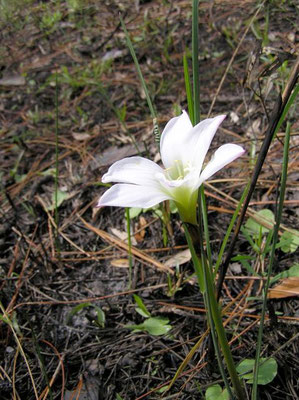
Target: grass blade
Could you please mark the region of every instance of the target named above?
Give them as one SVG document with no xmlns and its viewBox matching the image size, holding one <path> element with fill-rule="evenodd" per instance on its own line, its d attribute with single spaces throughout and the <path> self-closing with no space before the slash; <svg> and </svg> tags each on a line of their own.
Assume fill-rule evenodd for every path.
<svg viewBox="0 0 299 400">
<path fill-rule="evenodd" d="M 276 135 L 278 132 L 281 126 L 284 121 L 287 114 L 291 106 L 294 102 L 298 94 L 299 90 L 299 83 L 294 89 L 289 99 L 288 100 L 286 105 L 279 120 L 276 128 L 274 133 L 274 137 L 276 137 Z"/>
<path fill-rule="evenodd" d="M 193 0 L 192 5 L 192 61 L 193 83 L 193 93 L 194 115 L 194 125 L 200 122 L 200 94 L 199 73 L 199 60 L 198 62 L 199 54 L 199 49 L 198 38 L 199 34 L 198 21 L 198 6 L 199 0 Z"/>
<path fill-rule="evenodd" d="M 194 107 L 192 94 L 192 90 L 189 73 L 188 66 L 188 62 L 186 53 L 184 53 L 183 58 L 183 65 L 184 73 L 185 87 L 187 100 L 188 108 L 188 113 L 191 121 L 194 126 Z"/>
<path fill-rule="evenodd" d="M 156 137 L 156 142 L 158 137 L 159 141 L 160 141 L 160 135 L 159 128 L 157 124 L 157 114 L 154 107 L 143 76 L 137 57 L 134 48 L 127 30 L 123 19 L 121 15 L 120 14 L 120 19 L 121 25 L 126 37 L 127 45 L 129 49 L 135 65 L 137 72 L 139 78 L 144 92 L 145 94 L 148 105 L 151 115 L 153 119 L 155 135 Z"/>
</svg>

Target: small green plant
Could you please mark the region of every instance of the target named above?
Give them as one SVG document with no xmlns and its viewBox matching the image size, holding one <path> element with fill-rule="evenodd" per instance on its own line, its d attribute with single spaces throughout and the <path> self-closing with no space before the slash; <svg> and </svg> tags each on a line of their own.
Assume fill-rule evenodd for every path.
<svg viewBox="0 0 299 400">
<path fill-rule="evenodd" d="M 273 380 L 277 374 L 277 361 L 273 358 L 260 358 L 260 363 L 259 367 L 257 385 L 265 385 L 273 381 Z M 237 371 L 241 376 L 247 383 L 252 384 L 253 382 L 254 376 L 253 372 L 255 361 L 254 359 L 244 359 L 237 367 Z"/>
<path fill-rule="evenodd" d="M 205 396 L 205 400 L 229 400 L 229 394 L 226 388 L 223 389 L 219 384 L 217 384 L 210 386 L 206 391 Z"/>
<path fill-rule="evenodd" d="M 144 304 L 142 300 L 138 295 L 134 294 L 133 296 L 137 306 L 135 311 L 137 312 L 146 319 L 143 323 L 136 325 L 126 325 L 126 328 L 131 329 L 134 333 L 144 331 L 154 336 L 158 336 L 167 334 L 173 328 L 169 324 L 169 319 L 161 317 L 152 317 Z"/>
<path fill-rule="evenodd" d="M 266 10 L 265 17 L 265 21 L 264 26 L 261 26 L 259 21 L 256 21 L 251 24 L 251 29 L 253 33 L 258 40 L 262 42 L 262 45 L 263 47 L 268 45 L 269 41 L 268 32 L 269 34 L 269 5 Z"/>
<path fill-rule="evenodd" d="M 67 2 L 68 8 L 71 13 L 81 12 L 83 8 L 84 4 L 84 0 L 67 0 Z"/>
<path fill-rule="evenodd" d="M 264 209 L 257 212 L 254 218 L 249 218 L 246 223 L 241 229 L 242 232 L 256 254 L 257 255 L 238 255 L 232 258 L 232 261 L 239 261 L 246 269 L 253 276 L 258 274 L 252 269 L 251 262 L 255 261 L 257 256 L 263 259 L 271 252 L 271 242 L 273 234 L 273 228 L 275 219 L 272 211 L 268 209 Z M 293 229 L 284 232 L 276 245 L 276 249 L 280 249 L 286 253 L 292 253 L 296 251 L 299 245 L 299 234 L 298 230 Z M 271 280 L 271 284 L 278 279 L 274 278 Z"/>
<path fill-rule="evenodd" d="M 296 263 L 287 270 L 280 273 L 274 276 L 270 281 L 270 283 L 271 285 L 278 281 L 278 280 L 293 277 L 299 277 L 299 263 Z"/>
<path fill-rule="evenodd" d="M 299 231 L 294 229 L 290 229 L 292 230 L 286 231 L 284 232 L 281 237 L 280 241 L 277 245 L 277 249 L 279 246 L 284 253 L 294 253 L 297 249 L 299 245 Z"/>
<path fill-rule="evenodd" d="M 18 10 L 24 10 L 28 8 L 32 4 L 34 0 L 0 0 L 0 28 L 4 22 L 5 23 L 9 22 L 14 28 L 18 30 L 23 28 L 27 21 L 27 15 L 21 15 Z"/>
<path fill-rule="evenodd" d="M 62 13 L 58 10 L 57 10 L 53 12 L 49 10 L 48 9 L 42 17 L 40 24 L 40 28 L 48 35 L 55 31 L 59 22 L 61 21 L 62 17 Z"/>
<path fill-rule="evenodd" d="M 59 189 L 58 188 L 56 193 L 55 191 L 52 196 L 52 200 L 51 204 L 47 209 L 50 211 L 55 210 L 56 206 L 58 209 L 62 203 L 70 197 L 70 195 L 66 192 Z"/>
</svg>

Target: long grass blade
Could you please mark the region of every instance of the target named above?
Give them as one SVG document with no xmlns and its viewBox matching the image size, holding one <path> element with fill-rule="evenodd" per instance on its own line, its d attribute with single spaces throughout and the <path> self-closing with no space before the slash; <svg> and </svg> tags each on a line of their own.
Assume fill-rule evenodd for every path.
<svg viewBox="0 0 299 400">
<path fill-rule="evenodd" d="M 184 73 L 185 87 L 187 100 L 188 108 L 188 113 L 191 121 L 194 126 L 194 106 L 193 101 L 192 90 L 188 66 L 188 62 L 186 53 L 184 53 L 183 58 L 183 65 Z"/>
<path fill-rule="evenodd" d="M 192 5 L 192 61 L 193 83 L 193 93 L 194 115 L 194 125 L 200 122 L 200 93 L 199 72 L 199 49 L 198 38 L 199 34 L 198 21 L 198 6 L 199 0 L 193 0 Z"/>
<path fill-rule="evenodd" d="M 299 83 L 294 89 L 289 99 L 288 100 L 286 105 L 279 120 L 276 128 L 274 132 L 274 138 L 276 135 L 279 131 L 282 124 L 283 123 L 290 108 L 294 102 L 298 94 L 299 90 Z"/>
<path fill-rule="evenodd" d="M 159 128 L 157 122 L 157 114 L 154 107 L 145 81 L 138 60 L 131 40 L 123 19 L 121 15 L 120 16 L 120 22 L 126 38 L 127 44 L 134 62 L 136 70 L 142 86 L 148 105 L 153 121 L 154 125 L 154 129 L 156 138 L 156 141 L 160 140 L 160 135 Z"/>
</svg>

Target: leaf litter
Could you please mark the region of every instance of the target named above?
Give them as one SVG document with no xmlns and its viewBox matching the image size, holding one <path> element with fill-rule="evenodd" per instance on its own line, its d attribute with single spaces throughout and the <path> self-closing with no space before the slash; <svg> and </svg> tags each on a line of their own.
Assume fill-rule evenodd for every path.
<svg viewBox="0 0 299 400">
<path fill-rule="evenodd" d="M 190 278 L 192 272 L 180 224 L 173 213 L 166 246 L 162 239 L 163 223 L 150 209 L 145 212 L 146 225 L 137 215 L 131 222 L 142 234 L 133 246 L 134 269 L 132 290 L 128 290 L 128 268 L 115 268 L 110 265 L 128 258 L 128 244 L 110 233 L 112 228 L 126 233 L 126 220 L 121 209 L 103 209 L 95 213 L 93 207 L 104 189 L 99 186 L 102 175 L 110 164 L 126 156 L 138 155 L 132 136 L 143 156 L 157 157 L 152 131 L 152 122 L 119 26 L 118 11 L 123 13 L 159 116 L 158 121 L 161 128 L 173 116 L 175 107 L 186 109 L 182 64 L 183 44 L 190 47 L 190 2 L 136 1 L 133 7 L 131 1 L 65 1 L 55 4 L 55 13 L 44 3 L 28 0 L 28 6 L 16 8 L 18 1 L 9 2 L 1 20 L 0 75 L 1 147 L 0 274 L 1 302 L 14 323 L 41 398 L 66 398 L 136 399 L 149 393 L 148 398 L 162 398 L 151 390 L 167 385 L 205 327 L 203 302 Z M 252 168 L 251 145 L 257 153 L 268 121 L 261 105 L 257 79 L 249 78 L 251 88 L 240 85 L 246 75 L 246 60 L 259 41 L 257 29 L 248 32 L 217 97 L 213 112 L 231 114 L 220 131 L 215 148 L 227 141 L 227 136 L 248 149 L 248 159 L 235 163 L 232 172 L 224 171 L 217 181 L 209 182 L 207 197 L 212 250 L 217 254 L 234 208 Z M 200 3 L 200 57 L 202 114 L 207 115 L 213 97 L 251 13 L 255 1 L 236 1 L 233 5 L 229 2 Z M 296 364 L 297 342 L 292 342 L 298 322 L 298 304 L 294 296 L 271 299 L 264 340 L 264 357 L 274 354 L 278 365 L 278 378 L 261 389 L 261 398 L 281 399 L 281 393 L 293 399 L 298 388 Z M 242 267 L 241 273 L 231 268 L 232 277 L 226 281 L 225 303 L 234 298 L 241 312 L 232 323 L 239 342 L 233 356 L 241 360 L 254 357 L 259 309 L 259 301 L 246 299 L 258 294 L 259 282 Z M 288 62 L 276 76 L 265 75 L 261 82 L 266 91 L 265 107 L 270 111 L 275 97 L 275 84 L 283 86 L 283 75 L 290 66 L 294 52 L 295 4 L 280 4 L 273 2 L 270 7 L 269 40 L 273 49 L 281 49 L 288 54 Z M 10 399 L 13 391 L 21 398 L 35 398 L 24 360 L 21 356 L 8 324 L 1 320 L 1 399 Z M 265 209 L 275 212 L 276 190 L 281 166 L 283 127 L 272 145 L 248 214 L 251 218 L 255 212 Z M 291 109 L 290 116 L 292 131 L 288 184 L 281 236 L 298 228 L 298 124 Z M 187 375 L 180 377 L 171 390 L 183 399 L 195 399 L 199 397 L 198 385 L 212 384 L 219 376 L 212 364 L 205 368 L 199 361 L 205 345 L 189 363 Z M 58 103 L 59 187 L 70 196 L 60 196 L 58 233 L 55 226 L 53 211 L 47 209 L 46 201 L 51 204 L 55 185 L 53 173 L 48 174 L 55 166 L 55 78 L 58 73 Z M 153 317 L 172 327 L 165 335 L 155 336 L 150 320 L 149 329 L 134 333 L 124 327 L 129 324 L 144 327 L 144 319 L 135 311 L 132 296 L 136 290 Z M 278 248 L 274 276 L 285 273 L 296 262 L 297 252 L 285 252 Z M 277 53 L 270 57 L 260 56 L 252 76 L 259 76 Z M 241 236 L 237 251 L 250 256 L 254 255 L 245 238 Z M 271 289 L 270 294 L 282 285 L 285 294 L 293 277 L 281 275 L 282 282 Z M 255 22 L 262 32 L 266 27 L 263 11 Z M 105 322 L 97 323 L 100 309 L 105 317 Z M 68 316 L 79 304 L 74 317 L 68 324 Z"/>
</svg>

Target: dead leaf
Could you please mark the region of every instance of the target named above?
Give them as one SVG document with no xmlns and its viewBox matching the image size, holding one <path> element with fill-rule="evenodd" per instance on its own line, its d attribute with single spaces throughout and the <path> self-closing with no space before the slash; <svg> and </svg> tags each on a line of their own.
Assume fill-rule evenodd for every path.
<svg viewBox="0 0 299 400">
<path fill-rule="evenodd" d="M 115 237 L 116 236 L 119 239 L 126 243 L 128 242 L 128 233 L 124 231 L 121 231 L 116 228 L 111 228 L 111 231 Z M 136 239 L 133 237 L 131 237 L 131 241 L 132 245 L 136 246 L 137 244 Z"/>
<path fill-rule="evenodd" d="M 129 268 L 129 263 L 128 259 L 124 258 L 119 258 L 121 259 L 115 259 L 110 261 L 111 266 L 118 268 Z"/>
<path fill-rule="evenodd" d="M 82 141 L 86 140 L 90 138 L 90 135 L 86 133 L 85 134 L 83 133 L 77 133 L 73 132 L 72 135 L 74 139 L 78 141 Z"/>
<path fill-rule="evenodd" d="M 178 265 L 180 265 L 190 261 L 191 257 L 191 254 L 189 249 L 187 249 L 177 253 L 166 261 L 164 265 L 168 267 L 175 267 Z"/>
<path fill-rule="evenodd" d="M 94 159 L 91 163 L 91 166 L 92 170 L 98 169 L 100 167 L 106 166 L 110 165 L 119 160 L 126 157 L 132 156 L 137 154 L 137 151 L 135 146 L 130 144 L 131 145 L 125 145 L 121 147 L 113 146 L 110 147 L 99 155 L 95 155 Z M 140 150 L 140 151 L 144 151 L 144 145 L 141 143 L 137 143 Z"/>
<path fill-rule="evenodd" d="M 279 284 L 272 289 L 269 290 L 268 294 L 268 298 L 272 299 L 275 298 L 283 298 L 297 296 L 299 295 L 299 277 L 289 277 L 280 282 Z"/>
<path fill-rule="evenodd" d="M 15 76 L 10 76 L 4 77 L 1 79 L 0 80 L 0 86 L 21 86 L 26 84 L 26 80 L 25 80 L 24 76 L 20 75 L 13 75 Z"/>
<path fill-rule="evenodd" d="M 142 242 L 144 238 L 146 233 L 145 229 L 143 229 L 147 224 L 145 217 L 141 216 L 140 215 L 138 224 L 136 224 L 136 230 L 138 231 L 134 236 L 137 242 L 140 243 Z"/>
</svg>

